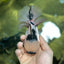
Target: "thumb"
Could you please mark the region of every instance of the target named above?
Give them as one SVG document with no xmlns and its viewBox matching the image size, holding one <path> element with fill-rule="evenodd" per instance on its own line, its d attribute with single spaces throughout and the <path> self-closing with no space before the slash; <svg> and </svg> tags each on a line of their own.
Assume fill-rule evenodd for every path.
<svg viewBox="0 0 64 64">
<path fill-rule="evenodd" d="M 50 50 L 50 48 L 48 44 L 46 42 L 42 37 L 43 36 L 38 37 L 40 38 L 40 41 L 41 49 L 45 51 L 46 50 Z"/>
</svg>

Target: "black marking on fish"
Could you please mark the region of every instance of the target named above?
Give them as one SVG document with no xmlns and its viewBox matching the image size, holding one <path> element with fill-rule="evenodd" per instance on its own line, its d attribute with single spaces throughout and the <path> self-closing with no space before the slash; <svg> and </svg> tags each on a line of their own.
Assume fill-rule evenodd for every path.
<svg viewBox="0 0 64 64">
<path fill-rule="evenodd" d="M 36 54 L 36 52 L 28 51 L 30 52 L 27 51 L 28 54 Z"/>
<path fill-rule="evenodd" d="M 34 41 L 35 40 L 36 42 L 37 38 L 36 33 L 34 29 L 32 29 L 31 32 L 32 33 L 28 35 L 26 39 L 27 40 L 28 40 L 31 41 L 29 40 Z"/>
<path fill-rule="evenodd" d="M 31 23 L 32 25 L 36 25 L 32 22 Z"/>
</svg>

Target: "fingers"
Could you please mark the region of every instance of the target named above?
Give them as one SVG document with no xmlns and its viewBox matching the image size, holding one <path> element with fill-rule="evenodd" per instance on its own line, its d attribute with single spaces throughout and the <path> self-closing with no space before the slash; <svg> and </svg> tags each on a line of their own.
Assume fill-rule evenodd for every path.
<svg viewBox="0 0 64 64">
<path fill-rule="evenodd" d="M 47 51 L 51 50 L 49 46 L 42 37 L 41 35 L 40 38 L 41 49 L 45 51 L 46 49 Z"/>
<path fill-rule="evenodd" d="M 25 51 L 24 50 L 23 46 L 23 42 L 18 42 L 17 46 L 18 50 L 17 48 L 15 52 L 17 57 L 18 57 L 19 61 L 21 61 L 22 56 L 23 56 Z"/>
<path fill-rule="evenodd" d="M 23 47 L 23 42 L 18 42 L 17 47 L 21 52 L 22 50 L 22 54 L 24 54 L 25 51 Z"/>
<path fill-rule="evenodd" d="M 18 42 L 17 47 L 18 49 L 15 50 L 16 55 L 18 58 L 21 63 L 22 56 L 24 55 L 25 51 L 23 47 L 23 42 Z M 20 38 L 21 41 L 24 41 L 26 37 L 25 35 L 22 35 Z"/>
<path fill-rule="evenodd" d="M 17 56 L 19 61 L 21 61 L 21 59 L 23 55 L 21 50 L 20 49 L 16 49 L 15 54 L 16 52 L 16 56 Z"/>
<path fill-rule="evenodd" d="M 18 49 L 22 49 L 23 47 L 23 42 L 18 42 L 17 47 Z"/>
</svg>

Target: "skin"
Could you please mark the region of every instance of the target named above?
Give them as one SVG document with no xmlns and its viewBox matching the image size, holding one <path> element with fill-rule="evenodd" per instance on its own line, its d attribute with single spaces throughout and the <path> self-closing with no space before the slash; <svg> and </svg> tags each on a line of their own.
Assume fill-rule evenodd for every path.
<svg viewBox="0 0 64 64">
<path fill-rule="evenodd" d="M 37 53 L 33 55 L 34 54 L 29 54 L 25 52 L 25 49 L 23 47 L 23 42 L 18 42 L 17 47 L 17 49 L 15 51 L 16 54 L 20 63 L 21 64 L 53 64 L 53 51 L 51 49 L 42 37 L 41 36 L 39 37 L 40 41 L 40 48 Z M 23 41 L 24 41 L 26 37 L 27 36 L 23 35 L 19 38 Z"/>
</svg>

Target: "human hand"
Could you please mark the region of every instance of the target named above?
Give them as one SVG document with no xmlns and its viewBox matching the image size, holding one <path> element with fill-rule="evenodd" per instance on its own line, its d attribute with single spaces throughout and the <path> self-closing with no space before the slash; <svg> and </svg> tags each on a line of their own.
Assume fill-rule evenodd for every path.
<svg viewBox="0 0 64 64">
<path fill-rule="evenodd" d="M 41 36 L 40 37 L 40 48 L 38 52 L 38 54 L 37 52 L 34 56 L 32 53 L 32 55 L 25 52 L 25 49 L 23 47 L 23 42 L 19 42 L 17 45 L 18 49 L 17 48 L 15 52 L 19 60 L 20 64 L 53 64 L 53 51 L 51 49 Z M 25 35 L 22 35 L 21 38 L 22 41 L 24 41 L 26 37 Z"/>
</svg>

